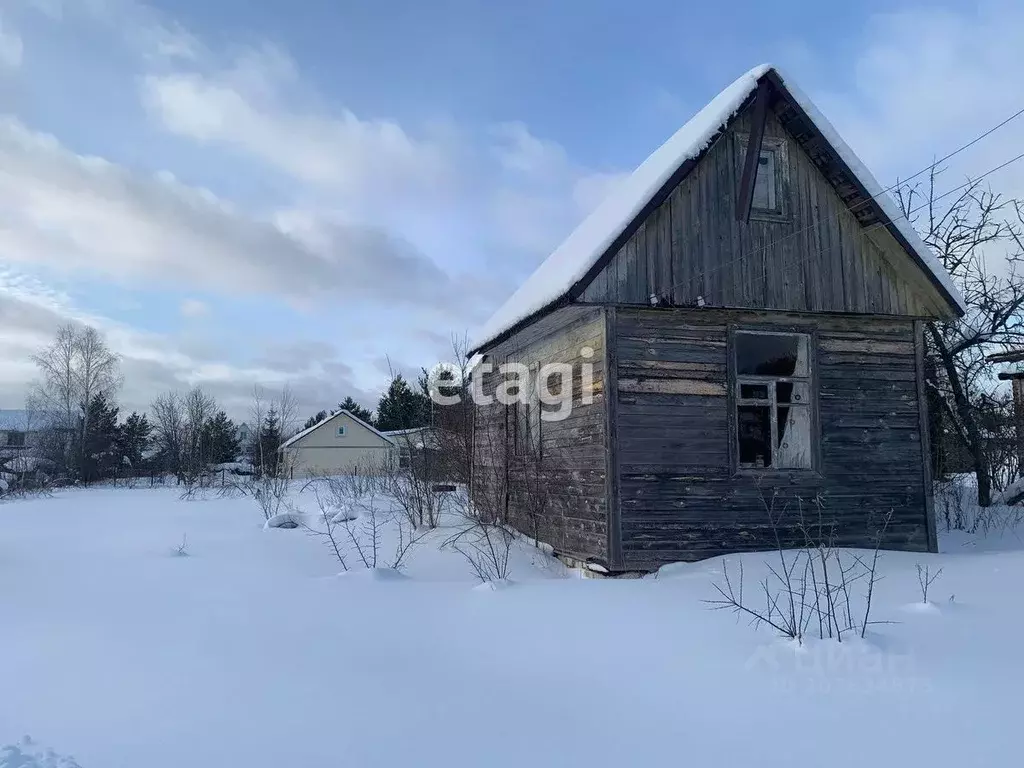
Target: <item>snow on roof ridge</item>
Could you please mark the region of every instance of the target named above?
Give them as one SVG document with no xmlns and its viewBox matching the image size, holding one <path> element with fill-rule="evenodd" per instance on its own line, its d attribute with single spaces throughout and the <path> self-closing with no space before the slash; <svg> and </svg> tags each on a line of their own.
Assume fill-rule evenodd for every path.
<svg viewBox="0 0 1024 768">
<path fill-rule="evenodd" d="M 774 71 L 793 97 L 829 142 L 918 256 L 963 311 L 963 300 L 948 274 L 892 200 L 811 101 L 774 65 L 766 63 L 750 69 L 718 94 L 619 184 L 547 258 L 477 332 L 470 346 L 472 351 L 479 350 L 523 320 L 558 300 L 581 279 L 684 162 L 700 155 L 719 131 L 735 114 L 767 73 Z"/>
<path fill-rule="evenodd" d="M 349 411 L 345 409 L 341 409 L 336 412 L 331 414 L 310 427 L 306 428 L 282 443 L 278 450 L 282 450 L 299 440 L 330 421 L 343 414 L 348 416 L 353 420 L 393 445 L 395 441 L 382 432 L 378 431 L 375 427 L 359 418 Z"/>
</svg>

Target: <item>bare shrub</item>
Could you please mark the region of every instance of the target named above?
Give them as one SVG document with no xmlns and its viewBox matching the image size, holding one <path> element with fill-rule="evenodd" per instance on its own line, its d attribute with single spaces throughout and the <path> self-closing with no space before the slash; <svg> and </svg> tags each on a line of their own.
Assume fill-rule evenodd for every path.
<svg viewBox="0 0 1024 768">
<path fill-rule="evenodd" d="M 488 523 L 477 518 L 468 522 L 442 543 L 442 548 L 451 548 L 464 557 L 479 580 L 484 583 L 508 579 L 511 548 L 516 535 L 501 524 Z"/>
<path fill-rule="evenodd" d="M 188 550 L 187 538 L 187 534 L 183 534 L 181 543 L 174 548 L 174 552 L 173 554 L 177 557 L 186 557 L 190 554 Z"/>
<path fill-rule="evenodd" d="M 770 574 L 758 583 L 760 600 L 755 604 L 744 595 L 745 577 L 742 559 L 739 565 L 738 579 L 734 579 L 727 560 L 723 560 L 723 583 L 712 584 L 720 597 L 706 601 L 714 610 L 726 610 L 748 617 L 754 625 L 766 624 L 784 636 L 802 643 L 809 631 L 820 639 L 834 639 L 840 643 L 852 632 L 864 637 L 869 626 L 878 623 L 870 618 L 881 543 L 892 516 L 891 510 L 876 531 L 873 555 L 870 560 L 851 554 L 845 555 L 835 544 L 835 523 L 825 518 L 825 502 L 820 496 L 812 501 L 817 513 L 813 518 L 806 517 L 803 502 L 798 499 L 799 517 L 797 529 L 804 537 L 804 549 L 786 549 L 780 530 L 787 506 L 779 508 L 777 492 L 768 497 L 762 492 L 762 500 L 776 545 L 777 563 L 766 562 Z M 858 582 L 862 582 L 863 615 L 855 616 L 853 589 Z"/>
<path fill-rule="evenodd" d="M 922 598 L 922 603 L 926 604 L 929 602 L 928 597 L 928 593 L 931 586 L 939 577 L 944 569 L 940 568 L 934 574 L 930 572 L 930 566 L 922 566 L 919 562 L 916 565 L 918 580 Z"/>
<path fill-rule="evenodd" d="M 290 509 L 290 503 L 291 485 L 289 479 L 281 473 L 266 473 L 258 476 L 248 476 L 235 485 L 238 490 L 253 499 L 260 509 L 266 521 L 281 513 Z"/>
<path fill-rule="evenodd" d="M 434 490 L 436 476 L 428 462 L 421 463 L 413 459 L 407 468 L 402 468 L 398 462 L 386 461 L 379 469 L 376 475 L 381 481 L 381 488 L 392 498 L 411 525 L 418 528 L 436 528 L 440 523 L 442 515 L 448 509 L 447 496 Z M 399 449 L 407 451 L 409 456 L 416 456 L 422 436 L 416 435 L 398 435 Z"/>
<path fill-rule="evenodd" d="M 957 530 L 968 530 L 969 526 L 968 514 L 965 502 L 965 498 L 967 491 L 966 483 L 961 475 L 955 475 L 948 480 L 935 483 L 934 489 L 935 505 L 941 512 L 946 531 Z"/>
<path fill-rule="evenodd" d="M 316 526 L 305 526 L 309 533 L 323 538 L 345 572 L 349 569 L 349 559 L 354 556 L 368 569 L 381 568 L 402 569 L 410 552 L 428 531 L 417 532 L 415 525 L 404 516 L 391 509 L 387 497 L 382 495 L 383 484 L 380 477 L 364 471 L 342 476 L 316 478 L 309 483 L 320 512 Z M 387 531 L 394 531 L 395 541 L 393 549 L 387 549 L 385 538 Z"/>
</svg>

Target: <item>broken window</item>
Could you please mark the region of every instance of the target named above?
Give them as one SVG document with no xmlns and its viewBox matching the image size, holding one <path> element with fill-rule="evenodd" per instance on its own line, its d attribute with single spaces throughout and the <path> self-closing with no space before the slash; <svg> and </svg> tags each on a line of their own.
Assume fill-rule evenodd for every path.
<svg viewBox="0 0 1024 768">
<path fill-rule="evenodd" d="M 737 454 L 739 468 L 799 469 L 812 467 L 811 435 L 809 338 L 806 334 L 749 332 L 744 331 L 735 333 L 735 373 Z"/>
</svg>

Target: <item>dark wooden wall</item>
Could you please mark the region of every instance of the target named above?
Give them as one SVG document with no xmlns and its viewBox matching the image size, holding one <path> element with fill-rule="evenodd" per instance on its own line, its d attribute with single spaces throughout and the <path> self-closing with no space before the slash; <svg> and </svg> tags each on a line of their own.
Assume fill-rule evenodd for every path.
<svg viewBox="0 0 1024 768">
<path fill-rule="evenodd" d="M 743 158 L 739 136 L 749 133 L 750 109 L 736 117 L 697 165 L 625 243 L 581 294 L 581 302 L 648 305 L 652 292 L 675 306 L 694 306 L 700 296 L 709 306 L 763 308 L 797 311 L 826 311 L 917 316 L 944 316 L 950 311 L 885 227 L 863 227 L 798 142 L 790 136 L 770 109 L 765 127 L 766 139 L 785 138 L 786 154 L 784 199 L 789 210 L 784 219 L 751 217 L 749 222 L 737 222 L 735 211 Z"/>
<path fill-rule="evenodd" d="M 918 374 L 920 351 L 914 321 L 900 319 L 687 309 L 643 309 L 618 307 L 609 348 L 617 376 L 615 445 L 621 521 L 621 552 L 610 553 L 618 568 L 649 569 L 675 560 L 693 560 L 729 552 L 769 548 L 775 546 L 763 500 L 777 492 L 776 509 L 789 505 L 782 533 L 792 545 L 804 543 L 796 528 L 799 500 L 807 514 L 816 516 L 814 497 L 822 497 L 826 518 L 836 521 L 839 545 L 868 546 L 882 514 L 895 511 L 884 542 L 886 547 L 924 551 L 931 546 Z M 818 445 L 816 471 L 772 471 L 758 475 L 733 473 L 731 398 L 728 393 L 729 327 L 795 328 L 811 334 Z"/>
<path fill-rule="evenodd" d="M 605 309 L 570 305 L 545 316 L 496 347 L 487 350 L 485 360 L 496 365 L 508 359 L 541 364 L 556 362 L 573 364 L 573 406 L 568 418 L 560 421 L 541 421 L 540 458 L 513 455 L 510 415 L 502 404 L 478 405 L 475 414 L 475 441 L 474 494 L 482 499 L 489 495 L 482 484 L 495 482 L 501 465 L 508 456 L 509 522 L 520 531 L 553 546 L 559 552 L 584 560 L 591 558 L 607 562 L 606 437 L 608 433 L 605 397 Z M 548 496 L 549 509 L 540 520 L 530 514 L 522 496 L 539 483 Z M 584 383 L 580 366 L 585 363 L 593 364 L 592 403 L 583 405 Z M 483 379 L 483 392 L 492 395 L 499 379 L 496 372 Z M 585 346 L 593 349 L 593 357 L 585 358 L 580 352 Z"/>
</svg>

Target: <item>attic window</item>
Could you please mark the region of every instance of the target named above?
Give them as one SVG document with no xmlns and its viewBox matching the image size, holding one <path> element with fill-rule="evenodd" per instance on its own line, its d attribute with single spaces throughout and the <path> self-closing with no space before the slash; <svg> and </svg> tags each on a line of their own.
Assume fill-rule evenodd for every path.
<svg viewBox="0 0 1024 768">
<path fill-rule="evenodd" d="M 789 208 L 786 197 L 788 174 L 788 162 L 786 141 L 782 137 L 764 136 L 762 140 L 753 187 L 750 213 L 753 218 L 775 220 L 788 218 Z M 749 139 L 749 135 L 738 135 L 737 170 L 737 186 L 741 177 Z"/>
<path fill-rule="evenodd" d="M 341 437 L 346 435 L 346 427 L 344 426 L 340 426 L 338 427 L 337 428 L 337 436 Z"/>
<path fill-rule="evenodd" d="M 778 205 L 779 191 L 777 187 L 776 158 L 776 151 L 772 149 L 762 149 L 759 156 L 752 201 L 752 210 L 778 213 Z"/>
</svg>

